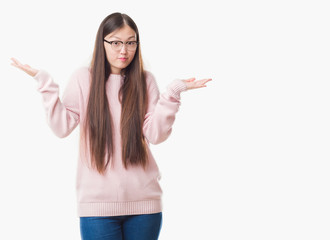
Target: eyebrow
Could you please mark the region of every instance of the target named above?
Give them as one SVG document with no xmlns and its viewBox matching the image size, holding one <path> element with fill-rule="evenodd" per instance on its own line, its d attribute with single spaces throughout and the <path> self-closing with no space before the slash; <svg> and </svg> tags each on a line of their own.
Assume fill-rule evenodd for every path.
<svg viewBox="0 0 330 240">
<path fill-rule="evenodd" d="M 122 39 L 116 36 L 111 36 L 110 38 L 109 36 L 109 40 L 111 38 L 115 38 L 120 40 Z M 136 37 L 134 36 L 132 36 L 128 38 L 128 40 Z"/>
</svg>

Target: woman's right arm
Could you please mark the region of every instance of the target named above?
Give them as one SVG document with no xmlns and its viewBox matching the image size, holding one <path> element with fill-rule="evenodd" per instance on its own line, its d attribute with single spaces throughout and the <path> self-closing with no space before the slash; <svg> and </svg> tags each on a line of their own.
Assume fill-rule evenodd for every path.
<svg viewBox="0 0 330 240">
<path fill-rule="evenodd" d="M 80 120 L 79 103 L 80 88 L 78 82 L 78 73 L 77 71 L 73 73 L 63 94 L 62 101 L 59 97 L 59 86 L 53 80 L 49 73 L 44 70 L 40 70 L 34 69 L 27 64 L 23 65 L 16 59 L 12 58 L 13 62 L 12 65 L 22 70 L 34 78 L 37 82 L 37 89 L 41 94 L 43 103 L 45 110 L 47 122 L 50 127 L 53 131 L 58 137 L 63 138 L 69 135 L 74 129 L 78 124 Z"/>
<path fill-rule="evenodd" d="M 54 82 L 52 78 L 47 72 L 43 70 L 39 70 L 37 74 L 33 77 L 37 82 L 37 90 L 41 93 L 45 110 L 47 122 L 50 127 L 53 131 L 58 137 L 63 138 L 69 135 L 75 128 L 78 124 L 80 119 L 79 106 L 79 94 L 80 90 L 79 85 L 77 80 L 77 76 L 76 72 L 72 75 L 65 90 L 61 101 L 59 97 L 59 86 Z"/>
</svg>

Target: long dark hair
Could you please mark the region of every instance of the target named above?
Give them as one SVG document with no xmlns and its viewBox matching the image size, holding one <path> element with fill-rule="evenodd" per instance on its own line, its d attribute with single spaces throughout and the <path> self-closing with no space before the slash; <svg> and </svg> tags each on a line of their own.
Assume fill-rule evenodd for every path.
<svg viewBox="0 0 330 240">
<path fill-rule="evenodd" d="M 106 17 L 102 22 L 99 27 L 96 37 L 92 61 L 90 65 L 91 81 L 90 89 L 82 137 L 84 140 L 89 139 L 89 147 L 92 166 L 100 173 L 104 173 L 110 161 L 113 151 L 113 130 L 112 119 L 108 102 L 105 85 L 111 73 L 110 63 L 107 60 L 103 40 L 108 34 L 122 27 L 126 24 L 135 31 L 138 43 L 140 41 L 137 25 L 134 22 L 128 15 L 120 13 L 113 13 Z M 121 116 L 121 125 L 120 129 L 122 142 L 122 159 L 125 169 L 130 165 L 141 165 L 146 168 L 147 162 L 147 153 L 146 144 L 143 133 L 143 123 L 146 111 L 147 103 L 147 91 L 146 80 L 140 48 L 138 44 L 133 60 L 124 70 L 125 75 L 123 84 L 119 92 L 118 98 L 120 99 L 122 107 Z"/>
</svg>

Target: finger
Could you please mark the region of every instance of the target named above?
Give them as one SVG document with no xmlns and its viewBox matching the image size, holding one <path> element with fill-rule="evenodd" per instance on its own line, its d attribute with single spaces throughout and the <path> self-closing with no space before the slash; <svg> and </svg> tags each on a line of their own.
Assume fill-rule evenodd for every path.
<svg viewBox="0 0 330 240">
<path fill-rule="evenodd" d="M 13 62 L 12 64 L 11 62 L 11 65 L 17 68 L 22 69 L 22 66 L 18 65 L 18 64 Z"/>
<path fill-rule="evenodd" d="M 17 68 L 19 68 L 15 63 L 11 63 L 11 65 Z"/>
<path fill-rule="evenodd" d="M 200 80 L 197 84 L 196 87 L 206 87 L 207 85 L 205 84 L 213 79 L 202 79 L 204 80 Z"/>
<path fill-rule="evenodd" d="M 207 82 L 213 80 L 210 78 L 206 79 L 202 79 L 198 81 L 200 81 Z"/>
<path fill-rule="evenodd" d="M 201 79 L 203 80 L 199 80 L 194 83 L 201 85 L 199 84 L 203 85 L 212 80 L 213 79 Z"/>
<path fill-rule="evenodd" d="M 19 66 L 22 65 L 17 59 L 13 58 L 10 59 L 15 63 L 15 64 Z"/>
<path fill-rule="evenodd" d="M 12 63 L 11 64 L 11 65 L 17 68 L 26 72 L 27 72 L 32 68 L 29 67 L 16 62 Z"/>
<path fill-rule="evenodd" d="M 13 57 L 9 58 L 14 62 L 18 62 L 16 61 L 18 60 Z"/>
<path fill-rule="evenodd" d="M 202 81 L 204 82 L 203 83 L 204 85 L 209 82 L 213 80 L 211 79 L 206 79 Z"/>
<path fill-rule="evenodd" d="M 14 61 L 13 59 L 14 63 L 12 63 L 12 65 L 22 70 L 26 70 L 27 69 L 26 66 L 22 65 L 18 60 L 14 59 Z"/>
</svg>

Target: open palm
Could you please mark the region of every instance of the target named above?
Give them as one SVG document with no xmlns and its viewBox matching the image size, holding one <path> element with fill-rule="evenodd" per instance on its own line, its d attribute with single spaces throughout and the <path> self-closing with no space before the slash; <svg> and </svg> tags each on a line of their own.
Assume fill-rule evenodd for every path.
<svg viewBox="0 0 330 240">
<path fill-rule="evenodd" d="M 199 88 L 206 87 L 206 83 L 212 80 L 213 79 L 205 79 L 197 80 L 197 82 L 195 78 L 191 78 L 189 79 L 183 80 L 185 83 L 187 87 L 187 90 Z"/>
<path fill-rule="evenodd" d="M 27 64 L 24 64 L 24 65 L 21 63 L 16 59 L 12 57 L 11 60 L 14 61 L 10 64 L 22 70 L 28 74 L 33 77 L 37 74 L 38 70 L 33 68 Z"/>
</svg>

